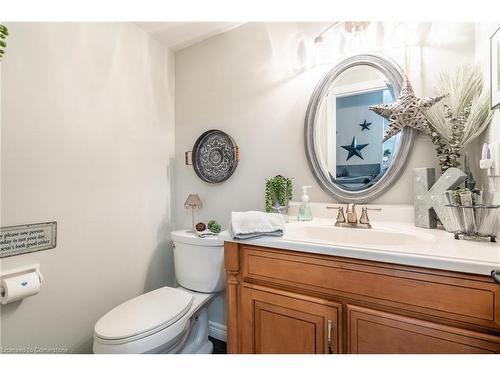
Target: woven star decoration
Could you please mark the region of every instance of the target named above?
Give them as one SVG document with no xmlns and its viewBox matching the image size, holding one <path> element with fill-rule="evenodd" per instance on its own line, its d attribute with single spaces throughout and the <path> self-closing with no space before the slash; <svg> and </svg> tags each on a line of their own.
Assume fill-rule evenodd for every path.
<svg viewBox="0 0 500 375">
<path fill-rule="evenodd" d="M 401 91 L 396 101 L 394 103 L 369 106 L 369 109 L 381 116 L 389 120 L 388 126 L 384 134 L 383 142 L 384 142 L 400 132 L 405 127 L 411 127 L 426 134 L 430 135 L 430 128 L 423 112 L 444 98 L 446 95 L 433 97 L 417 98 L 414 94 L 413 89 L 407 77 L 405 77 Z"/>
</svg>

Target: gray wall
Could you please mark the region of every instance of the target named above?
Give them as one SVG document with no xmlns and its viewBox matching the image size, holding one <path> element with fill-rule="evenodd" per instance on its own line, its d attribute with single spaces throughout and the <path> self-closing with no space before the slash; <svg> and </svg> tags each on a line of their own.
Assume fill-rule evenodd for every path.
<svg viewBox="0 0 500 375">
<path fill-rule="evenodd" d="M 135 25 L 128 23 L 9 23 L 8 47 L 1 65 L 1 226 L 50 221 L 58 221 L 58 237 L 55 249 L 1 259 L 1 270 L 39 262 L 45 279 L 39 294 L 1 307 L 0 346 L 4 348 L 60 348 L 75 352 L 91 352 L 94 323 L 106 312 L 120 303 L 144 292 L 174 282 L 173 264 L 169 239 L 170 225 L 170 189 L 169 164 L 174 152 L 173 54 Z"/>
</svg>

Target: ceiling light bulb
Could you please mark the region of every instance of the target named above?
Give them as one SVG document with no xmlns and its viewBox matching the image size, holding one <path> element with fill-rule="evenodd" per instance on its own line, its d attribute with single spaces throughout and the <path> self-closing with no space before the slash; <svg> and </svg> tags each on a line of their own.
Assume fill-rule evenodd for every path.
<svg viewBox="0 0 500 375">
<path fill-rule="evenodd" d="M 314 39 L 315 52 L 314 50 L 314 66 L 325 65 L 328 61 L 328 51 L 325 44 L 322 35 L 318 36 Z"/>
</svg>

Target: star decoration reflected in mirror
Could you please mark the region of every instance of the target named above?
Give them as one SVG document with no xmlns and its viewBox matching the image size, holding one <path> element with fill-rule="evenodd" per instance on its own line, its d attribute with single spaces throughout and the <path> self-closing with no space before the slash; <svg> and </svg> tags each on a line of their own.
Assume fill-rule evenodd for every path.
<svg viewBox="0 0 500 375">
<path fill-rule="evenodd" d="M 360 151 L 367 146 L 369 145 L 367 144 L 362 144 L 358 145 L 355 136 L 354 136 L 350 145 L 340 146 L 344 149 L 348 151 L 348 155 L 346 161 L 348 161 L 351 157 L 356 156 L 357 156 L 363 160 L 364 160 L 362 155 Z"/>
<path fill-rule="evenodd" d="M 365 119 L 364 122 L 358 125 L 362 127 L 361 131 L 368 130 L 370 130 L 369 126 L 373 123 L 370 122 L 369 124 Z"/>
</svg>

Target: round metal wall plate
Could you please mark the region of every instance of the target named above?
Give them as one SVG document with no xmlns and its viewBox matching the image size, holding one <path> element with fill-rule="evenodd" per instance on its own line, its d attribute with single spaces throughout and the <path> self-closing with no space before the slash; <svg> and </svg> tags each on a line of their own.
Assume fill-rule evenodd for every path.
<svg viewBox="0 0 500 375">
<path fill-rule="evenodd" d="M 227 134 L 219 130 L 214 129 L 205 132 L 198 138 L 193 148 L 192 155 L 192 161 L 195 172 L 203 181 L 210 183 L 219 183 L 228 179 L 234 172 L 237 166 L 236 149 L 236 144 L 232 138 Z"/>
</svg>

